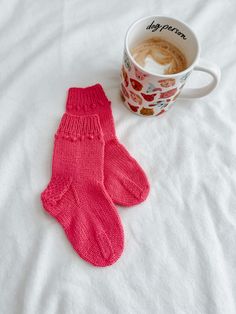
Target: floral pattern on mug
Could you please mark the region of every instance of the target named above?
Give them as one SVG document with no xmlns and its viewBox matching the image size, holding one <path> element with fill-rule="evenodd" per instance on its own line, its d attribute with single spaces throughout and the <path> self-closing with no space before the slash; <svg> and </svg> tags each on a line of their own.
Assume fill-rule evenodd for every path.
<svg viewBox="0 0 236 314">
<path fill-rule="evenodd" d="M 162 91 L 162 89 L 158 87 L 157 87 L 153 84 L 152 83 L 148 83 L 148 88 L 147 86 L 146 92 L 147 94 L 152 93 L 158 91 Z"/>
<path fill-rule="evenodd" d="M 164 108 L 170 103 L 167 101 L 158 101 L 155 103 L 149 104 L 149 107 L 153 107 Z"/>
<path fill-rule="evenodd" d="M 130 61 L 126 52 L 124 52 L 124 64 L 126 68 L 130 71 L 131 69 L 131 65 Z"/>
<path fill-rule="evenodd" d="M 144 107 L 140 110 L 140 114 L 147 116 L 155 115 L 153 114 L 155 113 L 154 110 L 151 108 L 144 108 Z"/>
<path fill-rule="evenodd" d="M 157 94 L 147 94 L 141 93 L 141 94 L 144 99 L 145 100 L 151 102 L 149 101 L 153 101 L 156 95 Z"/>
<path fill-rule="evenodd" d="M 125 70 L 123 64 L 122 67 L 122 73 L 124 82 L 126 87 L 129 85 L 128 75 L 127 74 Z"/>
<path fill-rule="evenodd" d="M 149 75 L 142 73 L 144 72 L 139 71 L 136 67 L 134 67 L 135 71 L 135 75 L 137 79 L 142 80 L 143 80 Z"/>
<path fill-rule="evenodd" d="M 121 89 L 122 93 L 125 98 L 129 98 L 129 94 L 122 83 L 121 84 Z"/>
<path fill-rule="evenodd" d="M 130 78 L 130 82 L 134 90 L 139 91 L 141 91 L 143 87 L 143 85 L 141 83 L 134 79 Z"/>
<path fill-rule="evenodd" d="M 171 78 L 167 79 L 163 79 L 158 81 L 158 82 L 161 86 L 165 88 L 174 86 L 175 84 L 175 80 L 174 78 Z"/>
<path fill-rule="evenodd" d="M 130 95 L 133 101 L 139 105 L 143 104 L 142 103 L 142 98 L 137 94 L 131 91 L 130 90 Z"/>
<path fill-rule="evenodd" d="M 128 104 L 130 108 L 133 112 L 137 112 L 139 108 L 139 107 L 131 105 L 128 101 Z"/>
<path fill-rule="evenodd" d="M 168 98 L 176 94 L 177 90 L 177 88 L 176 88 L 169 90 L 160 94 L 160 98 L 162 99 L 163 98 Z"/>
<path fill-rule="evenodd" d="M 121 87 L 121 94 L 123 95 L 124 101 L 129 110 L 137 114 L 144 116 L 155 116 L 160 115 L 168 111 L 178 96 L 181 90 L 185 83 L 186 78 L 188 77 L 189 73 L 185 74 L 182 78 L 182 82 L 180 82 L 180 79 L 171 78 L 163 78 L 154 80 L 151 75 L 141 72 L 136 66 L 132 64 L 131 60 L 127 56 L 127 54 L 124 54 L 123 64 L 121 70 L 121 78 L 122 82 Z"/>
</svg>

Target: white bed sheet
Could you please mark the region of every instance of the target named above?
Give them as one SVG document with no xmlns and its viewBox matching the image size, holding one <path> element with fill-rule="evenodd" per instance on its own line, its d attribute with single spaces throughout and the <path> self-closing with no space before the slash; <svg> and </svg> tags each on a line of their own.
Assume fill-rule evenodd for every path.
<svg viewBox="0 0 236 314">
<path fill-rule="evenodd" d="M 50 0 L 2 0 L 0 14 L 0 226 L 0 314 L 7 314 L 161 314 L 236 314 L 236 306 L 236 125 L 235 97 L 236 49 L 236 25 L 235 20 L 236 4 L 235 0 L 194 0 L 190 1 L 138 0 L 114 1 Z M 65 107 L 66 90 L 71 86 L 86 86 L 101 82 L 112 102 L 117 134 L 121 141 L 145 169 L 151 184 L 150 195 L 144 203 L 131 208 L 118 208 L 125 230 L 125 250 L 119 261 L 112 266 L 103 269 L 92 267 L 76 255 L 56 221 L 44 212 L 40 200 L 40 193 L 50 179 L 53 136 Z M 190 24 L 197 33 L 202 44 L 202 57 L 217 63 L 222 68 L 222 81 L 216 91 L 202 99 L 191 101 L 177 101 L 172 110 L 160 119 L 145 119 L 132 114 L 123 106 L 119 96 L 119 71 L 126 28 L 137 18 L 151 14 L 168 15 L 181 19 Z"/>
</svg>

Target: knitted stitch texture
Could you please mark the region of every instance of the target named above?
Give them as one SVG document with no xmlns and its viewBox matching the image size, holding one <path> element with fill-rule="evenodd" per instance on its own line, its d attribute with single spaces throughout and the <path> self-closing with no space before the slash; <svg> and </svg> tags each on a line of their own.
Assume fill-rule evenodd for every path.
<svg viewBox="0 0 236 314">
<path fill-rule="evenodd" d="M 55 138 L 52 166 L 52 176 L 49 184 L 41 196 L 42 202 L 44 207 L 47 212 L 57 219 L 62 226 L 68 238 L 76 252 L 86 261 L 96 266 L 107 266 L 112 264 L 119 258 L 123 251 L 124 241 L 123 229 L 115 207 L 103 184 L 104 154 L 104 141 L 98 115 L 74 116 L 66 113 L 63 116 Z"/>
<path fill-rule="evenodd" d="M 105 145 L 104 170 L 104 183 L 106 188 L 114 203 L 125 206 L 130 206 L 140 203 L 145 200 L 149 192 L 149 184 L 145 173 L 136 161 L 128 152 L 123 145 L 119 143 L 115 133 L 114 121 L 112 116 L 111 103 L 106 96 L 101 85 L 97 84 L 86 88 L 71 88 L 69 89 L 66 107 L 67 112 L 75 115 L 94 114 L 98 114 L 99 116 L 102 129 L 104 135 Z"/>
</svg>

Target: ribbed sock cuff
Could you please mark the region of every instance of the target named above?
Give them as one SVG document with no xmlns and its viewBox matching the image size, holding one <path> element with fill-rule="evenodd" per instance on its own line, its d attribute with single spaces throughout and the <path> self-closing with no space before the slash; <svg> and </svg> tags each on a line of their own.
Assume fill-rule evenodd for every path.
<svg viewBox="0 0 236 314">
<path fill-rule="evenodd" d="M 100 136 L 102 133 L 100 124 L 99 117 L 98 115 L 91 115 L 77 116 L 66 113 L 65 113 L 62 118 L 57 132 L 56 134 L 56 138 L 59 137 L 67 138 L 73 140 L 71 141 L 75 141 L 84 137 L 87 137 L 91 139 L 96 135 L 96 136 Z"/>
<path fill-rule="evenodd" d="M 87 112 L 91 112 L 96 109 L 96 107 L 102 106 L 110 103 L 109 99 L 107 98 L 105 93 L 101 85 L 97 84 L 95 85 L 84 88 L 79 88 L 73 87 L 69 89 L 68 94 L 66 106 L 66 111 L 70 113 L 77 114 L 79 114 Z"/>
</svg>

